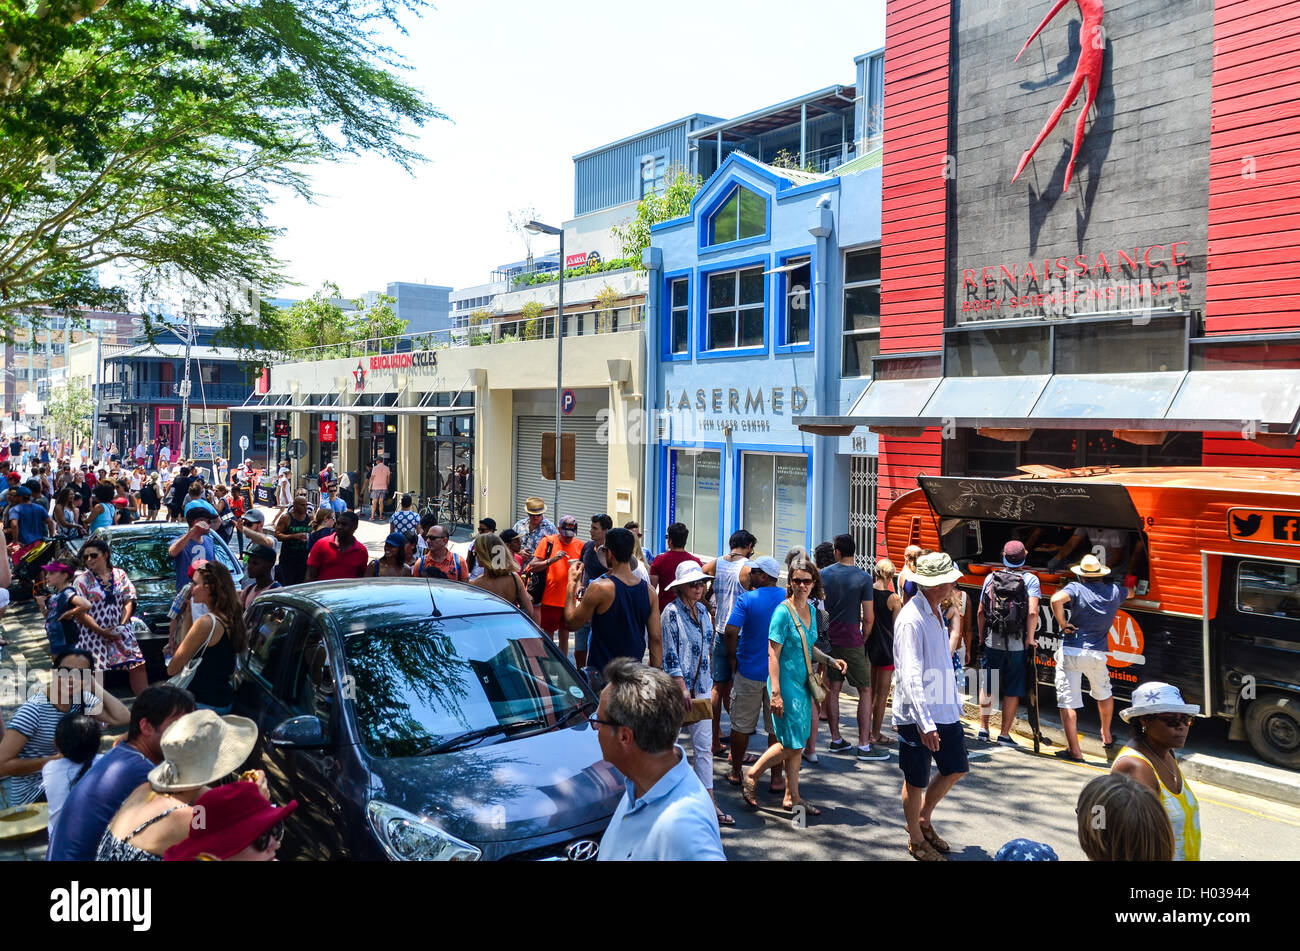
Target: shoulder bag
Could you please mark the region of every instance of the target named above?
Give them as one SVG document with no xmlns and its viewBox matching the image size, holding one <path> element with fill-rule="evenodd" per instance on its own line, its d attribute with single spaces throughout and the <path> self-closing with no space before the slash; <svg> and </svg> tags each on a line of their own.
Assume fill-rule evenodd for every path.
<svg viewBox="0 0 1300 951">
<path fill-rule="evenodd" d="M 692 697 L 690 710 L 686 714 L 683 720 L 683 725 L 689 725 L 706 720 L 712 720 L 713 712 L 711 698 L 707 697 L 699 698 Z M 695 673 L 687 688 L 693 691 L 701 669 L 705 650 L 710 649 L 711 645 L 705 643 L 702 638 L 701 650 Z M 699 626 L 703 633 L 703 625 Z"/>
<path fill-rule="evenodd" d="M 196 674 L 208 646 L 215 632 L 217 625 L 216 616 L 208 615 L 212 620 L 209 634 L 203 645 L 185 665 L 182 671 L 168 680 L 167 684 L 180 688 L 187 688 Z"/>
<path fill-rule="evenodd" d="M 819 705 L 824 702 L 827 692 L 824 682 L 824 675 L 816 674 L 810 655 L 806 632 L 791 599 L 787 599 L 784 603 L 793 621 L 800 636 L 807 672 L 807 687 L 814 704 Z"/>
<path fill-rule="evenodd" d="M 529 574 L 528 592 L 533 601 L 535 606 L 539 606 L 544 595 L 549 568 L 544 569 L 536 568 Z M 546 553 L 542 560 L 549 558 L 553 550 L 553 544 L 552 539 L 548 537 Z"/>
</svg>

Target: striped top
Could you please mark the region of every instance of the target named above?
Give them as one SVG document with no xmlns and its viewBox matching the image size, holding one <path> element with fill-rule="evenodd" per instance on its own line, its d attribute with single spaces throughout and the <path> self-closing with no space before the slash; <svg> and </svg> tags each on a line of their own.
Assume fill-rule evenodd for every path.
<svg viewBox="0 0 1300 951">
<path fill-rule="evenodd" d="M 1160 799 L 1172 826 L 1175 843 L 1174 861 L 1200 861 L 1201 832 L 1199 817 L 1199 806 L 1188 782 L 1183 777 L 1181 793 L 1175 794 L 1164 784 L 1159 772 L 1145 755 L 1126 745 L 1116 757 L 1116 761 L 1126 757 L 1137 758 L 1152 768 L 1160 785 Z"/>
<path fill-rule="evenodd" d="M 17 755 L 20 760 L 51 756 L 57 752 L 54 741 L 55 729 L 67 712 L 95 716 L 102 711 L 102 702 L 92 693 L 84 691 L 81 704 L 72 704 L 69 711 L 63 711 L 50 702 L 45 694 L 37 692 L 17 709 L 7 725 L 7 729 L 27 737 L 27 741 Z M 5 777 L 3 789 L 4 797 L 10 806 L 35 802 L 43 792 L 42 772 L 38 770 L 31 773 Z"/>
</svg>

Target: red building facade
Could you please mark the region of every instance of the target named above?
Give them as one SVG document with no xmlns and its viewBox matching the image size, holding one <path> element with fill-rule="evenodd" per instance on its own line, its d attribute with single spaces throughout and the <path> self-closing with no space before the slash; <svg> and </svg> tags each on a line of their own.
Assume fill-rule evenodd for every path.
<svg viewBox="0 0 1300 951">
<path fill-rule="evenodd" d="M 886 19 L 881 342 L 874 383 L 851 414 L 881 436 L 879 511 L 916 485 L 917 474 L 1010 474 L 1026 463 L 1193 464 L 1299 467 L 1300 375 L 1300 0 L 1195 0 L 1177 5 L 1149 0 L 1077 0 L 1035 33 L 1053 4 L 1029 0 L 1013 4 L 958 4 L 950 0 L 888 0 Z"/>
</svg>

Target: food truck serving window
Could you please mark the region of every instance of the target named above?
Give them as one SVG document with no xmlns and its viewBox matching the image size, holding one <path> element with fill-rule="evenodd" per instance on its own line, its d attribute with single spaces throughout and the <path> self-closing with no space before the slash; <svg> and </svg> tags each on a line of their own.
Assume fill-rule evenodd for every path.
<svg viewBox="0 0 1300 951">
<path fill-rule="evenodd" d="M 918 481 L 931 506 L 941 519 L 1003 520 L 1026 524 L 1140 530 L 1141 521 L 1126 488 L 1122 485 L 1049 479 L 1012 480 L 921 476 Z"/>
<path fill-rule="evenodd" d="M 1271 562 L 1241 561 L 1238 567 L 1237 588 L 1237 609 L 1240 613 L 1300 621 L 1300 565 Z"/>
</svg>

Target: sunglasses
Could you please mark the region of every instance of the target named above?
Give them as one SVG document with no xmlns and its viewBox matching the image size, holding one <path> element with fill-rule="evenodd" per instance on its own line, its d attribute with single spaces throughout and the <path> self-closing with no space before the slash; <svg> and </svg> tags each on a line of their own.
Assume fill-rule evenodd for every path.
<svg viewBox="0 0 1300 951">
<path fill-rule="evenodd" d="M 1167 713 L 1158 715 L 1154 717 L 1168 727 L 1173 728 L 1184 726 L 1190 726 L 1194 719 L 1191 715 Z"/>
<path fill-rule="evenodd" d="M 798 585 L 812 585 L 814 582 L 812 578 L 791 578 L 791 584 Z"/>
<path fill-rule="evenodd" d="M 263 833 L 256 838 L 253 844 L 256 851 L 267 851 L 270 847 L 272 841 L 278 841 L 282 840 L 285 830 L 285 826 L 283 821 L 278 821 L 271 829 Z"/>
<path fill-rule="evenodd" d="M 695 581 L 687 583 L 686 587 L 693 588 L 702 588 L 706 586 L 706 582 L 702 581 Z"/>
<path fill-rule="evenodd" d="M 598 728 L 601 725 L 606 725 L 615 728 L 622 726 L 623 725 L 613 721 L 599 719 L 598 711 L 593 713 L 587 718 L 590 723 Z"/>
<path fill-rule="evenodd" d="M 86 560 L 95 559 L 102 557 L 102 553 L 93 551 L 88 551 L 83 556 Z"/>
</svg>

